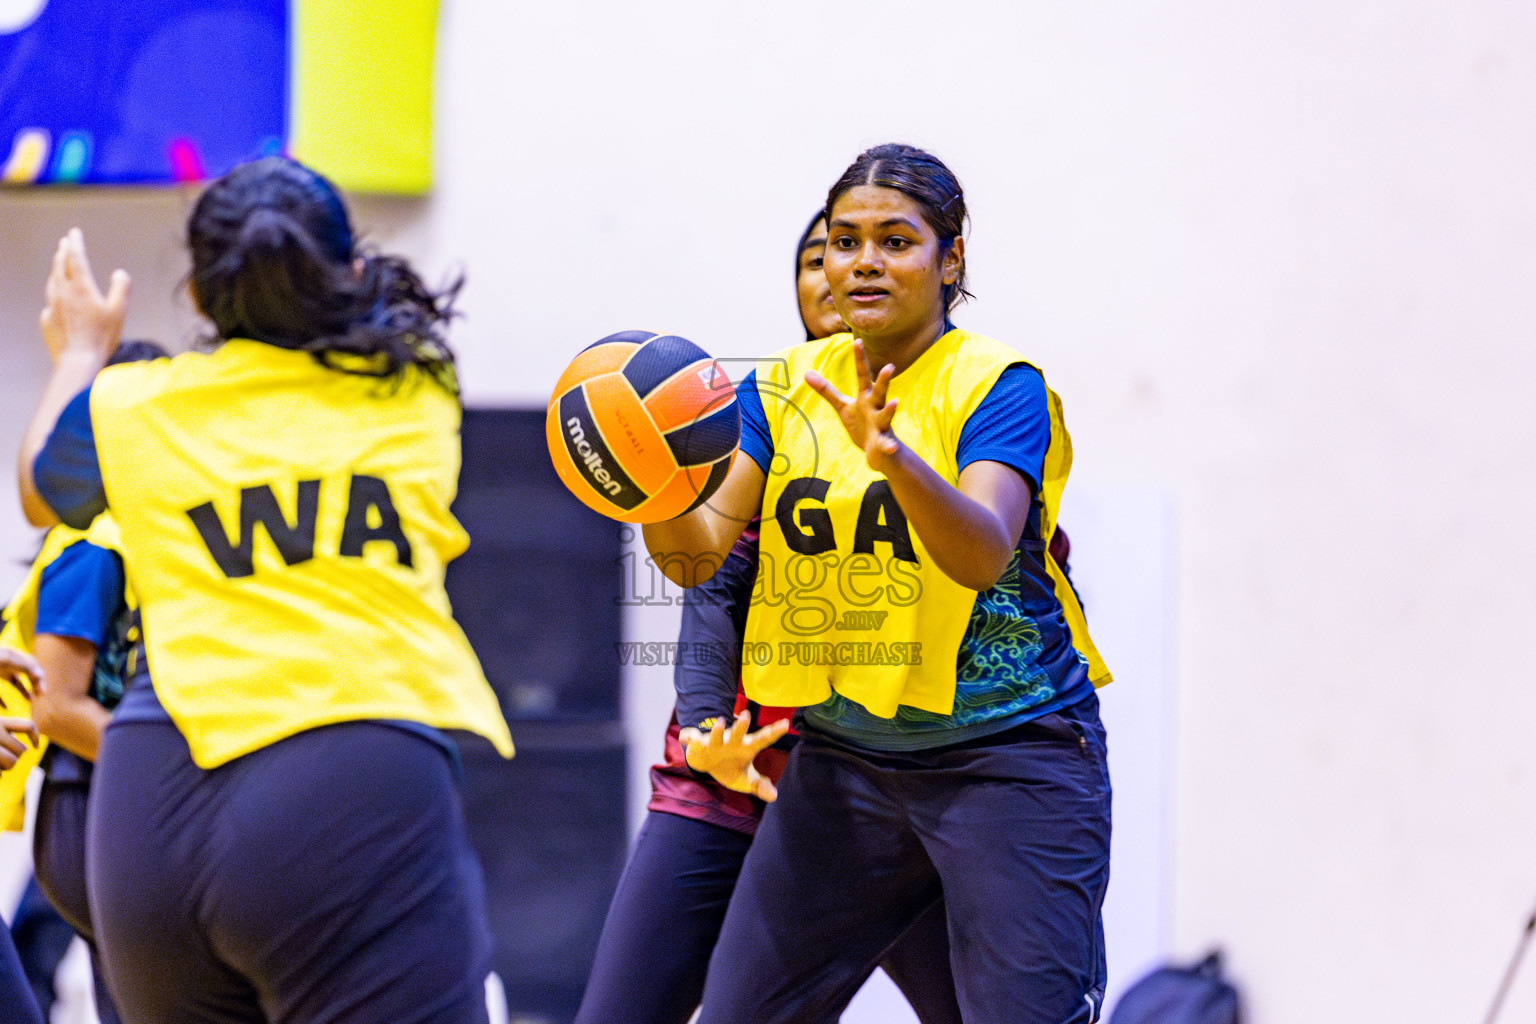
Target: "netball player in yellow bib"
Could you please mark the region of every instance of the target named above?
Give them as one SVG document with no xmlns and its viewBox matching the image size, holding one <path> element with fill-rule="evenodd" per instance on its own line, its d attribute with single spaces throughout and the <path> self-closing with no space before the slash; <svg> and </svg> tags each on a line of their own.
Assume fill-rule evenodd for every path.
<svg viewBox="0 0 1536 1024">
<path fill-rule="evenodd" d="M 9 690 L 12 685 L 24 695 L 30 692 L 24 677 L 41 678 L 41 669 L 31 657 L 13 649 L 0 647 L 0 783 L 8 778 L 5 773 L 18 764 L 41 740 L 31 720 L 5 713 L 20 704 Z M 14 1020 L 19 1024 L 43 1024 L 43 1019 L 7 928 L 0 928 L 0 1008 L 4 1008 L 7 1020 Z M 28 743 L 17 737 L 27 737 Z"/>
<path fill-rule="evenodd" d="M 449 300 L 428 290 L 404 261 L 358 250 L 340 195 L 321 176 L 279 157 L 241 166 L 206 189 L 188 222 L 192 296 L 218 334 L 202 351 L 98 371 L 117 344 L 128 290 L 120 271 L 105 296 L 96 290 L 78 231 L 60 242 L 42 324 L 56 367 L 20 457 L 21 494 L 30 519 L 81 526 L 109 506 L 119 527 L 126 571 L 141 608 L 148 670 L 132 680 L 102 740 L 91 796 L 87 846 L 89 899 L 109 984 L 126 1021 L 164 1023 L 214 1021 L 481 1021 L 490 948 L 481 878 L 465 832 L 454 748 L 438 729 L 473 730 L 511 756 L 508 730 L 472 650 L 450 615 L 442 574 L 468 541 L 449 511 L 459 468 L 459 402 L 452 357 L 442 338 Z"/>
<path fill-rule="evenodd" d="M 966 1022 L 1081 1024 L 1097 1019 L 1105 971 L 1099 915 L 1108 874 L 1110 790 L 1094 685 L 1108 681 L 1065 576 L 1047 552 L 1071 455 L 1058 401 L 1035 366 L 998 341 L 954 328 L 948 314 L 964 293 L 964 199 L 953 173 L 929 153 L 894 144 L 863 153 L 829 192 L 825 269 L 837 309 L 852 332 L 789 348 L 762 362 L 737 390 L 743 413 L 742 455 L 712 502 L 686 517 L 644 528 L 653 557 L 675 575 L 707 576 L 750 516 L 762 513 L 760 568 L 746 629 L 743 685 L 750 699 L 801 708 L 799 742 L 747 856 L 712 959 L 700 1019 L 703 1024 L 821 1019 L 845 1000 L 875 957 L 943 892 L 957 995 Z"/>
<path fill-rule="evenodd" d="M 648 813 L 610 907 L 575 1024 L 686 1024 L 697 1007 L 711 953 L 751 839 L 795 737 L 784 737 L 789 709 L 748 705 L 746 712 L 762 729 L 747 734 L 745 718 L 727 730 L 741 696 L 739 657 L 680 658 L 673 677 L 678 697 L 666 738 L 664 762 L 651 768 L 652 792 Z M 725 564 L 683 605 L 680 650 L 738 652 L 758 564 L 758 521 L 743 529 Z M 921 1024 L 959 1024 L 948 962 L 948 940 L 942 906 L 934 906 L 885 953 L 880 964 L 902 990 Z M 807 341 L 846 329 L 832 304 L 822 267 L 827 239 L 826 214 L 818 211 L 796 246 L 796 292 Z M 695 764 L 706 750 L 744 759 L 732 788 L 706 775 L 684 758 L 684 743 Z M 775 740 L 779 741 L 749 761 L 747 755 Z M 717 723 L 713 730 L 697 726 L 708 719 Z"/>
</svg>

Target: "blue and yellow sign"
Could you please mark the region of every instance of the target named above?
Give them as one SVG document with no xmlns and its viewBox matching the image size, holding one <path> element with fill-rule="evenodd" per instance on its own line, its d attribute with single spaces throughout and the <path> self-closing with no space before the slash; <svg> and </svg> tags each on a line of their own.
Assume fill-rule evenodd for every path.
<svg viewBox="0 0 1536 1024">
<path fill-rule="evenodd" d="M 241 161 L 283 151 L 307 162 L 347 189 L 406 194 L 424 193 L 431 185 L 432 76 L 437 0 L 193 0 L 135 0 L 131 3 L 104 3 L 99 0 L 0 0 L 0 181 L 10 185 L 68 183 L 137 184 L 195 181 L 221 174 Z"/>
</svg>

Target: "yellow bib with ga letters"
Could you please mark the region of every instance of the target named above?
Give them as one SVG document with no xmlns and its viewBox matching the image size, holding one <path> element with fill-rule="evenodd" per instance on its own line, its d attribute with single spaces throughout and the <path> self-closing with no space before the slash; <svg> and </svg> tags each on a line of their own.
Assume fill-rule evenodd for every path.
<svg viewBox="0 0 1536 1024">
<path fill-rule="evenodd" d="M 893 717 L 901 704 L 942 715 L 953 712 L 958 652 L 978 594 L 951 579 L 934 564 L 917 532 L 909 527 L 883 476 L 868 468 L 863 452 L 853 445 L 833 408 L 804 382 L 805 370 L 814 369 L 847 396 L 857 391 L 851 333 L 786 349 L 757 367 L 758 392 L 775 448 L 763 499 L 759 570 L 743 646 L 743 683 L 748 697 L 764 705 L 805 706 L 821 703 L 835 690 L 878 716 Z M 997 340 L 955 329 L 947 332 L 890 383 L 888 396 L 900 401 L 893 428 L 900 440 L 951 485 L 958 485 L 957 449 L 963 427 L 1008 366 L 1028 362 Z M 1049 392 L 1051 432 L 1037 504 L 1041 537 L 1049 543 L 1072 454 L 1056 394 Z M 1062 571 L 1044 554 L 1076 648 L 1089 662 L 1090 679 L 1099 686 L 1111 679 L 1087 632 L 1080 607 Z"/>
<path fill-rule="evenodd" d="M 512 741 L 493 692 L 451 611 L 443 585 L 445 566 L 467 548 L 468 537 L 450 513 L 460 462 L 458 401 L 414 370 L 398 385 L 323 367 L 310 355 L 248 340 L 229 340 L 213 351 L 108 367 L 91 390 L 91 415 L 108 503 L 120 527 L 128 579 L 139 598 L 150 674 L 161 702 L 187 740 L 196 764 L 208 769 L 304 730 L 337 722 L 371 719 L 404 720 L 479 733 L 511 757 Z"/>
<path fill-rule="evenodd" d="M 43 572 L 71 546 L 83 540 L 121 554 L 117 528 L 109 513 L 104 513 L 96 518 L 85 532 L 61 524 L 52 527 L 45 536 L 41 551 L 33 561 L 26 577 L 3 612 L 4 626 L 0 631 L 0 646 L 10 647 L 28 654 L 34 653 L 35 629 Z M 37 746 L 23 754 L 12 768 L 0 774 L 0 831 L 21 831 L 24 827 L 26 782 L 31 771 L 40 763 L 49 741 L 44 736 Z M 0 716 L 31 718 L 30 702 L 8 683 L 0 682 Z M 132 607 L 133 596 L 128 592 L 124 595 Z"/>
</svg>

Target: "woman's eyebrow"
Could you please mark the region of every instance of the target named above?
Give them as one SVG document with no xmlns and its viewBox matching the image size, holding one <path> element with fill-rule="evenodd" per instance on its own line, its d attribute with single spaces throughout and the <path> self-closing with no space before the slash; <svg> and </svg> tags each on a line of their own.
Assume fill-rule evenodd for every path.
<svg viewBox="0 0 1536 1024">
<path fill-rule="evenodd" d="M 895 217 L 881 222 L 876 226 L 881 229 L 896 226 L 904 226 L 917 231 L 917 225 L 909 219 L 902 217 Z M 832 226 L 850 229 L 855 229 L 859 226 L 850 221 L 840 218 L 832 221 Z"/>
</svg>

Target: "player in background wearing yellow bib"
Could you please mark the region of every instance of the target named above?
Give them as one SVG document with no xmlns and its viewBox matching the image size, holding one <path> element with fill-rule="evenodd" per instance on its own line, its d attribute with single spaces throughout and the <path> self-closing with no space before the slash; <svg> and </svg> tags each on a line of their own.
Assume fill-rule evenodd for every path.
<svg viewBox="0 0 1536 1024">
<path fill-rule="evenodd" d="M 0 639 L 34 655 L 48 679 L 46 685 L 34 685 L 30 711 L 46 746 L 38 763 L 43 772 L 33 831 L 33 870 L 41 892 L 90 950 L 96 1011 L 101 1024 L 116 1024 L 121 1020 L 102 974 L 88 903 L 85 856 L 88 793 L 101 738 L 111 711 L 120 699 L 133 662 L 144 657 L 136 616 L 126 584 L 116 524 L 104 513 L 83 532 L 60 523 L 49 531 L 27 577 L 5 611 L 5 627 Z M 18 831 L 22 826 L 24 776 L 0 778 L 0 812 Z M 167 352 L 150 342 L 125 342 L 113 355 L 111 363 L 167 358 Z"/>
<path fill-rule="evenodd" d="M 1108 681 L 1071 588 L 1048 552 L 1071 452 L 1058 401 L 1037 369 L 1003 343 L 953 327 L 948 314 L 964 293 L 964 198 L 955 176 L 937 158 L 908 146 L 889 145 L 863 153 L 831 190 L 825 270 L 837 309 L 853 332 L 786 349 L 761 364 L 736 391 L 743 410 L 742 456 L 713 500 L 688 516 L 644 528 L 649 549 L 670 575 L 708 575 L 750 516 L 762 513 L 758 584 L 747 620 L 743 683 L 749 699 L 801 708 L 800 739 L 746 859 L 711 962 L 700 1024 L 817 1020 L 847 997 L 875 957 L 943 892 L 957 996 L 966 1022 L 1085 1024 L 1097 1019 L 1105 975 L 1100 914 L 1108 874 L 1110 787 L 1094 686 Z"/>
<path fill-rule="evenodd" d="M 106 295 L 98 291 L 77 230 L 59 244 L 41 326 L 56 368 L 22 449 L 19 474 L 24 508 L 33 522 L 80 526 L 108 507 L 119 527 L 128 579 L 140 602 L 148 671 L 132 681 L 103 738 L 91 794 L 87 851 L 91 908 L 110 988 L 128 1022 L 454 1022 L 483 1020 L 490 945 L 481 875 L 465 831 L 455 748 L 439 729 L 468 729 L 513 752 L 497 702 L 447 604 L 443 569 L 468 543 L 449 510 L 458 479 L 460 406 L 452 356 L 442 338 L 452 296 L 429 291 L 405 261 L 358 250 L 341 196 L 318 174 L 280 157 L 240 166 L 204 191 L 188 220 L 192 296 L 217 333 L 203 349 L 166 360 L 100 369 L 117 344 L 128 297 L 127 275 L 117 272 Z"/>
<path fill-rule="evenodd" d="M 47 684 L 35 686 L 30 709 L 43 741 L 38 764 L 45 775 L 38 794 L 32 839 L 34 875 L 43 898 L 89 947 L 97 1016 L 105 1024 L 121 1021 L 104 981 L 90 921 L 85 873 L 86 807 L 95 754 L 111 708 L 119 698 L 135 629 L 127 603 L 121 560 L 112 548 L 110 517 L 103 516 L 91 531 L 78 531 L 62 524 L 52 527 L 23 585 L 6 610 L 5 639 L 34 653 L 46 674 Z M 19 831 L 23 815 L 24 774 L 18 771 L 15 778 L 0 779 L 0 790 L 7 795 L 3 812 Z"/>
<path fill-rule="evenodd" d="M 6 781 L 9 772 L 41 742 L 32 720 L 7 712 L 22 704 L 31 691 L 26 676 L 34 682 L 42 677 L 41 669 L 30 656 L 10 648 L 0 647 L 0 781 Z M 41 1012 L 37 1006 L 8 929 L 0 926 L 0 1006 L 16 1024 L 44 1024 Z M 26 737 L 30 744 L 17 737 Z"/>
</svg>

